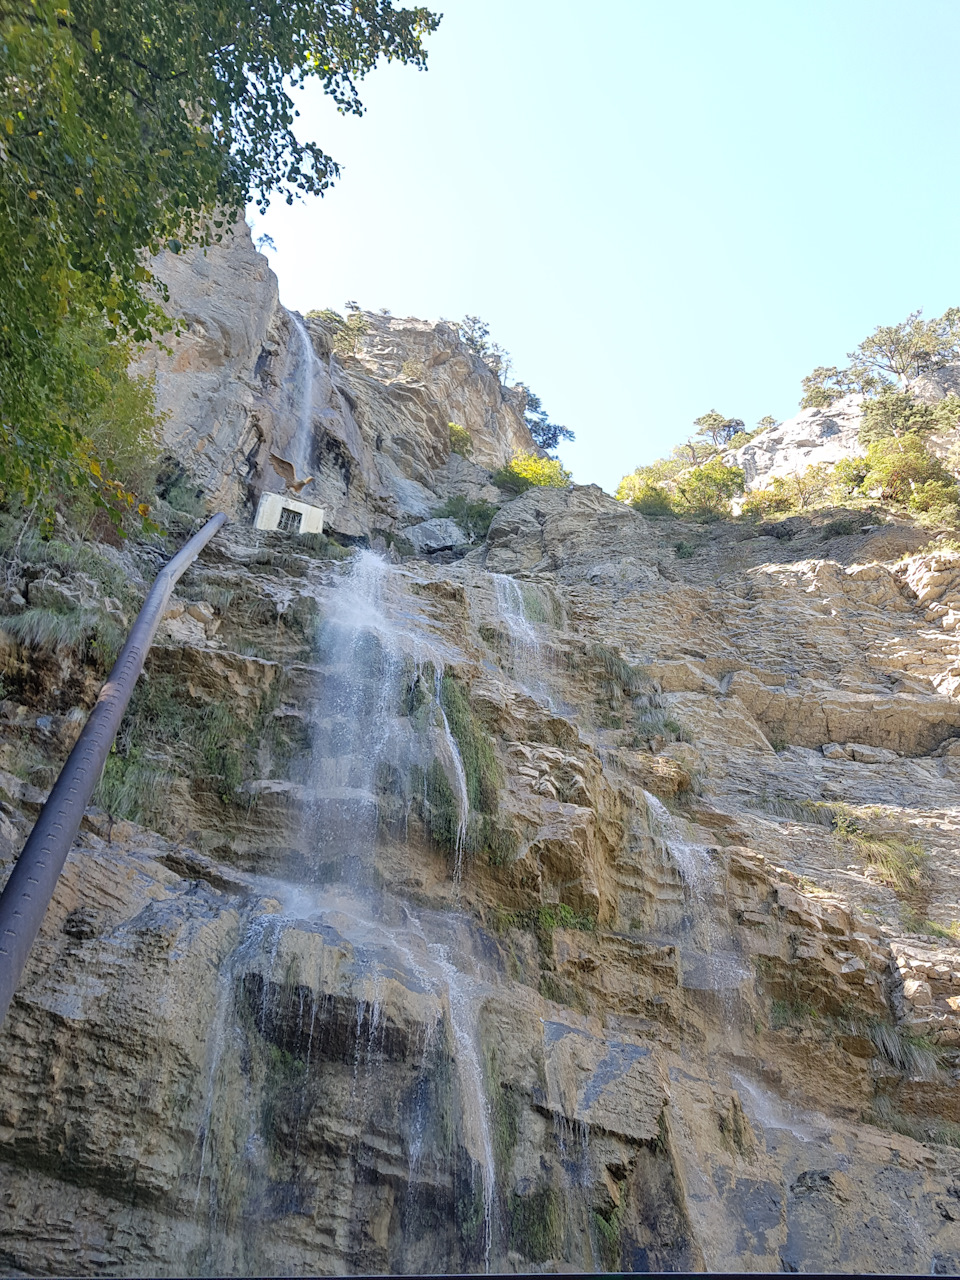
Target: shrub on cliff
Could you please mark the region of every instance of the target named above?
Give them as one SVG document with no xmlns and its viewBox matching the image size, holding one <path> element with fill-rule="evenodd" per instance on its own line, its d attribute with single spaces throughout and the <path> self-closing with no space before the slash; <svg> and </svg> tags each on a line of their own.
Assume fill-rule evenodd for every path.
<svg viewBox="0 0 960 1280">
<path fill-rule="evenodd" d="M 677 495 L 675 503 L 677 511 L 697 517 L 718 517 L 729 512 L 729 500 L 744 489 L 745 477 L 743 469 L 725 465 L 718 457 L 677 477 L 675 482 Z"/>
<path fill-rule="evenodd" d="M 472 453 L 473 444 L 471 435 L 467 429 L 451 421 L 448 425 L 451 451 L 457 453 L 466 458 Z"/>
<path fill-rule="evenodd" d="M 493 474 L 492 479 L 497 487 L 517 494 L 522 493 L 534 486 L 565 488 L 571 483 L 572 473 L 563 468 L 559 460 L 551 458 L 544 458 L 534 453 L 520 451 L 515 454 L 509 463 Z"/>
<path fill-rule="evenodd" d="M 653 517 L 666 516 L 675 514 L 673 495 L 664 486 L 649 483 L 645 483 L 633 490 L 630 500 L 630 505 L 641 514 Z"/>
<path fill-rule="evenodd" d="M 881 498 L 891 501 L 910 504 L 919 510 L 930 510 L 932 504 L 944 505 L 944 501 L 956 502 L 959 497 L 956 480 L 936 457 L 930 454 L 919 434 L 914 432 L 901 438 L 891 437 L 876 440 L 868 447 L 865 460 L 867 471 L 861 487 L 865 493 L 878 493 Z M 939 487 L 935 489 L 926 489 L 931 484 Z"/>
</svg>

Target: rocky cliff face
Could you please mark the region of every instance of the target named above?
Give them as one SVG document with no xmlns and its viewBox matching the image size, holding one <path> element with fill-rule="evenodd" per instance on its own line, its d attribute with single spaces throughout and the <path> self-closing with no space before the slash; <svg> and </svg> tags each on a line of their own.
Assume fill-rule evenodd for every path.
<svg viewBox="0 0 960 1280">
<path fill-rule="evenodd" d="M 0 1039 L 0 1257 L 8 1274 L 243 1274 L 578 1269 L 957 1273 L 960 1268 L 960 1000 L 958 816 L 960 809 L 960 555 L 921 552 L 925 533 L 895 523 L 834 536 L 804 517 L 767 536 L 739 525 L 648 521 L 590 486 L 505 497 L 485 539 L 457 556 L 376 554 L 252 532 L 242 514 L 183 581 L 156 645 L 97 808 L 89 813 Z M 321 385 L 361 475 L 342 486 L 341 528 L 414 520 L 414 488 L 390 505 L 391 482 L 442 492 L 425 462 L 442 439 L 431 404 L 458 406 L 492 463 L 513 409 L 437 328 L 373 317 L 365 355 L 333 362 L 320 324 L 308 325 Z M 6 695 L 0 727 L 0 851 L 9 865 L 96 688 L 96 649 L 47 650 L 0 631 Z M 16 588 L 23 607 L 72 591 L 88 614 L 133 608 L 115 583 L 121 567 L 140 591 L 156 558 L 135 548 L 99 570 L 69 560 L 22 566 Z M 275 378 L 268 440 L 296 436 L 297 412 L 283 416 Z M 488 472 L 442 459 L 465 492 L 487 492 Z M 396 378 L 399 357 L 424 365 L 423 382 Z"/>
<path fill-rule="evenodd" d="M 523 418 L 523 393 L 506 387 L 446 323 L 431 324 L 363 312 L 356 338 L 334 354 L 335 328 L 321 318 L 305 322 L 279 305 L 276 279 L 265 258 L 255 250 L 245 222 L 221 245 L 160 257 L 153 267 L 170 292 L 172 313 L 182 320 L 180 333 L 144 358 L 137 370 L 155 374 L 159 408 L 165 413 L 164 444 L 188 478 L 202 490 L 211 509 L 249 512 L 262 491 L 283 492 L 284 484 L 269 460 L 272 451 L 296 463 L 299 477 L 315 476 L 302 497 L 324 508 L 328 527 L 352 537 L 399 530 L 454 494 L 475 497 L 488 482 L 482 468 L 495 469 L 533 445 Z M 451 452 L 449 422 L 465 427 L 473 440 L 470 460 Z"/>
<path fill-rule="evenodd" d="M 828 407 L 801 410 L 796 416 L 758 434 L 744 446 L 725 455 L 726 462 L 744 469 L 747 489 L 767 487 L 774 479 L 802 473 L 809 467 L 823 464 L 831 466 L 843 459 L 862 455 L 865 451 L 858 439 L 861 417 L 861 395 L 853 394 L 840 398 Z M 953 364 L 931 371 L 911 381 L 908 388 L 915 398 L 932 404 L 960 391 L 960 365 Z M 953 439 L 934 434 L 927 437 L 927 445 L 935 455 L 946 456 L 953 444 Z"/>
<path fill-rule="evenodd" d="M 760 433 L 745 445 L 730 454 L 731 464 L 743 468 L 748 489 L 765 487 L 775 478 L 801 473 L 812 465 L 834 464 L 843 458 L 855 456 L 863 452 L 858 443 L 861 396 L 851 395 L 842 398 L 829 407 L 803 410 L 793 418 Z"/>
</svg>

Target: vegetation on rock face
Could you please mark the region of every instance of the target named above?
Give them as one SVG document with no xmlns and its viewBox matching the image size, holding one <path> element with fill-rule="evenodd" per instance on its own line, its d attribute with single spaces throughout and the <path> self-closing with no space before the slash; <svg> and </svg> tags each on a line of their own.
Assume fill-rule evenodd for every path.
<svg viewBox="0 0 960 1280">
<path fill-rule="evenodd" d="M 519 494 L 533 487 L 547 487 L 566 488 L 570 483 L 572 478 L 571 473 L 563 468 L 559 460 L 551 458 L 544 458 L 532 452 L 521 452 L 516 453 L 508 464 L 497 471 L 492 477 L 493 483 L 502 489 Z"/>
<path fill-rule="evenodd" d="M 742 490 L 744 481 L 739 468 L 726 466 L 720 454 L 748 443 L 759 431 L 777 425 L 776 419 L 765 416 L 752 431 L 746 431 L 743 420 L 728 417 L 713 409 L 694 420 L 695 432 L 685 441 L 674 448 L 669 457 L 638 468 L 622 478 L 615 495 L 618 500 L 628 503 L 642 514 L 652 516 L 691 515 L 697 512 L 726 513 L 729 498 Z"/>
<path fill-rule="evenodd" d="M 465 457 L 469 457 L 472 452 L 472 439 L 468 430 L 458 424 L 452 422 L 448 424 L 451 450 Z"/>
<path fill-rule="evenodd" d="M 877 395 L 864 401 L 862 412 L 862 420 L 858 435 L 859 443 L 865 448 L 878 439 L 890 437 L 902 437 L 908 434 L 940 430 L 956 430 L 960 422 L 960 397 L 951 395 L 932 405 L 916 399 L 908 393 L 885 386 Z"/>
<path fill-rule="evenodd" d="M 316 144 L 298 139 L 290 90 L 315 77 L 343 112 L 362 113 L 355 83 L 382 58 L 424 65 L 424 38 L 440 21 L 424 7 L 395 10 L 388 0 L 351 7 L 323 3 L 243 5 L 236 0 L 181 0 L 108 6 L 97 0 L 58 5 L 49 0 L 33 0 L 0 13 L 0 498 L 32 498 L 84 486 L 113 510 L 128 508 L 124 479 L 111 476 L 77 416 L 72 394 L 80 387 L 92 402 L 109 404 L 117 383 L 97 388 L 82 341 L 72 339 L 101 323 L 107 338 L 139 343 L 170 327 L 146 259 L 161 249 L 214 241 L 239 216 L 248 200 L 322 193 L 337 175 L 337 166 Z"/>
<path fill-rule="evenodd" d="M 502 346 L 490 340 L 489 326 L 477 316 L 468 316 L 454 325 L 461 339 L 505 383 L 511 364 L 510 355 Z M 564 426 L 552 422 L 539 397 L 524 384 L 518 382 L 517 387 L 524 393 L 524 418 L 535 444 L 549 454 L 553 454 L 561 440 L 575 440 L 574 432 Z"/>
<path fill-rule="evenodd" d="M 485 538 L 494 517 L 499 509 L 497 505 L 484 499 L 472 501 L 460 495 L 456 495 L 447 499 L 445 503 L 435 509 L 433 513 L 435 517 L 453 519 L 464 532 L 472 539 L 481 539 Z"/>
<path fill-rule="evenodd" d="M 960 358 L 960 308 L 951 307 L 942 316 L 923 322 L 921 310 L 914 311 L 900 324 L 880 326 L 853 351 L 848 353 L 849 365 L 845 368 L 820 366 L 803 380 L 803 395 L 800 408 L 827 407 L 842 396 L 855 392 L 867 395 L 880 393 L 889 388 L 904 387 L 908 380 Z"/>
<path fill-rule="evenodd" d="M 745 482 L 744 472 L 740 468 L 726 465 L 716 458 L 701 466 L 697 467 L 677 478 L 676 487 L 679 499 L 674 505 L 691 516 L 719 516 L 729 509 L 729 500 L 738 493 L 742 492 Z"/>
</svg>

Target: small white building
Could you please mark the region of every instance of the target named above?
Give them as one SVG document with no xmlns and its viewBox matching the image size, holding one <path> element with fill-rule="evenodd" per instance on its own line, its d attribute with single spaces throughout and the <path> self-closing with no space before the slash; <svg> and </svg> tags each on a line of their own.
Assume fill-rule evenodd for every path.
<svg viewBox="0 0 960 1280">
<path fill-rule="evenodd" d="M 323 533 L 324 509 L 317 507 L 293 497 L 265 491 L 260 497 L 254 520 L 254 527 L 259 530 L 281 530 L 292 534 Z"/>
</svg>

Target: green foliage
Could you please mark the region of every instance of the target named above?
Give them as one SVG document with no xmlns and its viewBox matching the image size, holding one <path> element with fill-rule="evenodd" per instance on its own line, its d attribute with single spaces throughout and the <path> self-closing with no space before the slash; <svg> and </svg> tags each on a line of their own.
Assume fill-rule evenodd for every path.
<svg viewBox="0 0 960 1280">
<path fill-rule="evenodd" d="M 852 850 L 868 864 L 878 870 L 881 881 L 897 892 L 906 895 L 916 895 L 924 890 L 928 882 L 928 855 L 918 841 L 871 830 L 870 826 L 873 816 L 869 810 L 860 811 L 843 804 L 834 804 L 832 808 L 833 816 L 833 827 L 840 845 Z"/>
<path fill-rule="evenodd" d="M 362 340 L 369 330 L 369 323 L 360 310 L 353 310 L 348 317 L 335 331 L 333 337 L 333 349 L 339 356 L 353 356 L 357 355 L 362 344 Z"/>
<path fill-rule="evenodd" d="M 466 346 L 486 364 L 488 368 L 505 382 L 511 362 L 509 353 L 498 344 L 490 340 L 489 325 L 478 316 L 468 315 L 458 322 L 454 322 L 453 327 Z"/>
<path fill-rule="evenodd" d="M 89 378 L 82 352 L 57 340 L 67 315 L 78 328 L 104 318 L 108 335 L 140 343 L 170 327 L 150 286 L 149 255 L 216 239 L 254 196 L 264 209 L 271 194 L 320 194 L 338 174 L 336 164 L 313 143 L 299 141 L 291 90 L 316 77 L 343 112 L 362 112 L 355 83 L 383 57 L 423 66 L 423 39 L 440 20 L 423 8 L 395 10 L 389 0 L 372 0 L 362 6 L 291 5 L 268 0 L 253 9 L 237 0 L 132 0 L 121 6 L 98 0 L 31 0 L 0 12 L 0 490 L 32 498 L 83 478 L 83 449 L 66 410 L 73 385 Z M 116 505 L 108 487 L 103 501 Z"/>
<path fill-rule="evenodd" d="M 102 670 L 108 670 L 118 655 L 125 638 L 124 632 L 113 619 L 98 609 L 67 608 L 60 610 L 43 607 L 34 607 L 8 617 L 0 616 L 0 627 L 25 645 L 51 652 L 70 649 L 81 657 L 94 656 Z"/>
<path fill-rule="evenodd" d="M 619 1270 L 622 1260 L 621 1222 L 623 1209 L 621 1204 L 611 1209 L 607 1215 L 595 1209 L 591 1213 L 592 1221 L 603 1266 L 606 1271 L 613 1272 Z"/>
<path fill-rule="evenodd" d="M 533 487 L 550 487 L 565 488 L 571 483 L 571 472 L 565 470 L 559 460 L 551 458 L 543 458 L 534 453 L 518 451 L 507 465 L 496 472 L 492 477 L 493 483 L 502 489 L 519 494 Z"/>
<path fill-rule="evenodd" d="M 952 495 L 948 500 L 956 502 L 960 496 L 956 489 L 956 481 L 939 460 L 929 453 L 920 435 L 914 431 L 902 437 L 885 437 L 874 440 L 867 449 L 865 461 L 867 470 L 860 488 L 866 492 L 879 491 L 879 497 L 889 501 L 910 503 L 916 490 L 933 481 L 947 487 L 935 493 Z M 922 491 L 916 498 L 917 509 L 926 510 L 925 496 Z M 934 501 L 932 493 L 926 496 L 930 501 Z"/>
<path fill-rule="evenodd" d="M 854 392 L 861 392 L 865 389 L 858 380 L 847 371 L 836 366 L 818 366 L 813 372 L 802 379 L 802 396 L 799 408 L 826 408 L 838 399 Z"/>
<path fill-rule="evenodd" d="M 771 1028 L 776 1031 L 788 1026 L 797 1026 L 817 1017 L 817 1010 L 810 1004 L 797 999 L 786 1000 L 782 999 L 773 999 L 771 1007 Z"/>
<path fill-rule="evenodd" d="M 696 552 L 696 546 L 683 540 L 677 542 L 674 546 L 676 557 L 682 559 L 692 559 Z"/>
<path fill-rule="evenodd" d="M 606 678 L 603 682 L 605 692 L 615 691 L 630 697 L 636 696 L 652 688 L 650 677 L 642 667 L 627 663 L 618 652 L 603 644 L 592 644 L 587 650 L 587 656 L 597 664 Z"/>
<path fill-rule="evenodd" d="M 534 442 L 538 447 L 553 455 L 561 440 L 575 440 L 575 433 L 564 426 L 550 422 L 548 415 L 538 396 L 522 384 L 518 384 L 525 393 L 524 419 Z"/>
<path fill-rule="evenodd" d="M 863 404 L 861 425 L 858 434 L 859 443 L 865 448 L 875 440 L 891 437 L 901 437 L 913 431 L 920 432 L 935 430 L 940 419 L 934 407 L 916 399 L 908 393 L 889 387 L 883 387 L 876 396 L 867 399 Z"/>
<path fill-rule="evenodd" d="M 468 430 L 458 424 L 452 422 L 448 424 L 451 450 L 467 458 L 471 455 L 473 446 L 472 438 Z"/>
<path fill-rule="evenodd" d="M 829 497 L 834 486 L 831 468 L 825 464 L 819 464 L 787 476 L 774 477 L 768 485 L 761 489 L 750 491 L 741 505 L 741 515 L 752 518 L 766 519 L 770 516 L 803 510 L 822 502 Z"/>
<path fill-rule="evenodd" d="M 163 459 L 157 475 L 157 494 L 173 510 L 191 518 L 198 518 L 206 512 L 206 506 L 203 488 L 190 477 L 180 462 L 174 459 Z"/>
<path fill-rule="evenodd" d="M 328 308 L 317 309 L 315 308 L 307 311 L 304 317 L 307 320 L 317 320 L 336 331 L 340 329 L 345 323 L 344 317 L 338 311 Z"/>
<path fill-rule="evenodd" d="M 510 1248 L 533 1263 L 543 1263 L 560 1255 L 563 1241 L 564 1203 L 561 1193 L 553 1187 L 543 1187 L 525 1195 L 511 1192 L 508 1202 L 508 1235 Z"/>
<path fill-rule="evenodd" d="M 467 695 L 460 681 L 450 674 L 444 674 L 441 684 L 441 701 L 451 732 L 457 743 L 466 776 L 468 796 L 471 808 L 477 812 L 493 814 L 497 813 L 499 793 L 502 783 L 502 773 L 491 739 L 472 711 Z"/>
<path fill-rule="evenodd" d="M 792 508 L 792 500 L 781 477 L 775 477 L 771 483 L 763 488 L 750 491 L 741 504 L 741 516 L 752 519 L 767 519 L 772 515 L 787 514 Z"/>
<path fill-rule="evenodd" d="M 263 723 L 248 728 L 222 703 L 196 705 L 185 700 L 182 687 L 174 675 L 155 673 L 137 683 L 94 800 L 114 817 L 143 822 L 162 822 L 165 810 L 165 793 L 171 776 L 200 778 L 213 785 L 223 805 L 239 803 L 238 788 L 243 780 L 245 762 L 266 732 Z"/>
<path fill-rule="evenodd" d="M 801 408 L 826 407 L 842 396 L 854 392 L 866 394 L 881 393 L 885 387 L 898 386 L 902 389 L 908 380 L 930 369 L 936 368 L 960 357 L 960 308 L 953 307 L 933 320 L 923 322 L 920 309 L 911 313 L 904 322 L 890 326 L 880 326 L 852 352 L 848 353 L 849 366 L 844 368 L 820 366 L 804 379 Z"/>
<path fill-rule="evenodd" d="M 864 457 L 842 458 L 834 466 L 832 478 L 835 493 L 847 497 L 861 492 L 868 472 L 868 466 Z"/>
<path fill-rule="evenodd" d="M 637 511 L 646 516 L 655 517 L 671 515 L 675 514 L 672 495 L 664 486 L 648 483 L 644 483 L 631 489 L 630 505 Z M 621 482 L 618 495 L 623 487 L 625 482 Z"/>
<path fill-rule="evenodd" d="M 716 450 L 724 449 L 730 446 L 734 437 L 739 434 L 745 434 L 745 425 L 741 419 L 729 419 L 714 409 L 694 420 L 694 424 L 698 429 L 696 434 L 709 441 Z"/>
<path fill-rule="evenodd" d="M 552 933 L 557 929 L 573 929 L 585 932 L 595 932 L 597 927 L 596 919 L 589 915 L 576 912 L 564 903 L 542 905 L 529 909 L 509 912 L 495 908 L 490 914 L 488 923 L 495 933 L 502 934 L 513 928 L 533 931 L 548 950 Z"/>
<path fill-rule="evenodd" d="M 675 482 L 678 495 L 677 509 L 694 516 L 719 515 L 729 512 L 729 499 L 743 490 L 746 481 L 742 468 L 728 466 L 716 458 L 679 476 Z"/>
<path fill-rule="evenodd" d="M 662 488 L 678 474 L 690 465 L 690 458 L 684 459 L 673 455 L 670 459 L 661 459 L 647 466 L 635 468 L 635 471 L 623 477 L 614 495 L 619 501 L 631 502 L 646 488 Z M 678 450 L 674 450 L 674 455 L 678 455 Z"/>
<path fill-rule="evenodd" d="M 870 1022 L 867 1029 L 869 1037 L 880 1054 L 902 1073 L 912 1078 L 937 1079 L 941 1055 L 936 1046 L 926 1037 L 914 1035 L 899 1027 L 880 1021 Z"/>
<path fill-rule="evenodd" d="M 950 941 L 954 943 L 960 943 L 960 921 L 954 921 L 945 926 L 930 920 L 914 920 L 910 920 L 910 932 L 923 935 L 927 935 Z"/>
<path fill-rule="evenodd" d="M 446 499 L 444 504 L 434 510 L 433 515 L 437 517 L 444 517 L 453 519 L 471 540 L 481 540 L 486 537 L 491 523 L 499 508 L 496 504 L 491 503 L 484 499 L 471 501 L 460 495 Z"/>
<path fill-rule="evenodd" d="M 452 786 L 440 762 L 434 758 L 425 774 L 426 822 L 430 837 L 439 848 L 452 851 L 456 848 L 460 817 L 457 799 Z"/>
<path fill-rule="evenodd" d="M 823 527 L 820 538 L 825 541 L 838 536 L 851 536 L 859 531 L 859 524 L 848 517 L 837 517 L 827 522 Z"/>
</svg>

